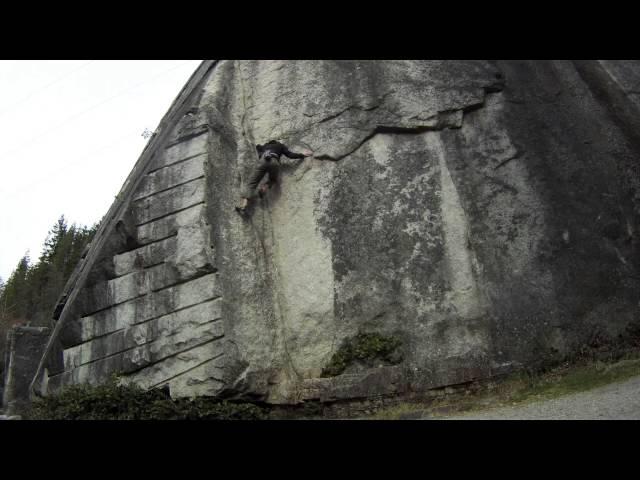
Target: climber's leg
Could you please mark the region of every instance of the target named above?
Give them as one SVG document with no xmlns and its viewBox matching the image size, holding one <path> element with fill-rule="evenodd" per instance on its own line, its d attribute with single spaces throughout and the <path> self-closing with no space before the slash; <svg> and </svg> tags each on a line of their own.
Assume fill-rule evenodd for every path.
<svg viewBox="0 0 640 480">
<path fill-rule="evenodd" d="M 250 201 L 254 199 L 256 195 L 256 189 L 262 179 L 268 172 L 269 162 L 262 162 L 255 170 L 252 175 L 242 195 L 242 198 L 240 206 L 236 206 L 236 211 L 241 214 L 245 214 Z"/>
<path fill-rule="evenodd" d="M 257 167 L 248 183 L 247 189 L 244 197 L 248 199 L 253 199 L 256 195 L 256 189 L 260 183 L 263 178 L 269 171 L 270 164 L 268 162 L 264 162 Z"/>
<path fill-rule="evenodd" d="M 274 185 L 278 183 L 279 177 L 279 164 L 274 161 L 272 161 L 268 168 L 269 180 L 268 178 L 267 187 L 268 189 L 272 188 Z"/>
</svg>

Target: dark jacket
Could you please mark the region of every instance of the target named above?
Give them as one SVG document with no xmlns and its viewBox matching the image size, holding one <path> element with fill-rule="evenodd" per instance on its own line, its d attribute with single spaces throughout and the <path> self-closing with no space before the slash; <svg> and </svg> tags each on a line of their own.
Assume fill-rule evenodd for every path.
<svg viewBox="0 0 640 480">
<path fill-rule="evenodd" d="M 291 152 L 285 145 L 279 142 L 275 141 L 271 141 L 263 145 L 256 145 L 256 150 L 261 158 L 265 152 L 271 152 L 277 156 L 278 160 L 283 154 L 289 158 L 294 159 L 300 159 L 305 158 L 305 154 Z"/>
</svg>

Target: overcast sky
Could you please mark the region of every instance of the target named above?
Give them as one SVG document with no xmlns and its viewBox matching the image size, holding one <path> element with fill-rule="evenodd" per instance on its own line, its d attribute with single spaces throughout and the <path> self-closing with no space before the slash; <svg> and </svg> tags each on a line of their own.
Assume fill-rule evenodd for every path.
<svg viewBox="0 0 640 480">
<path fill-rule="evenodd" d="M 145 129 L 154 130 L 172 102 L 201 61 L 172 60 L 168 61 L 108 61 L 102 60 L 48 61 L 0 61 L 0 278 L 6 281 L 22 256 L 28 251 L 33 263 L 37 261 L 47 234 L 59 217 L 64 214 L 69 224 L 92 225 L 106 213 L 147 142 L 142 135 Z"/>
</svg>

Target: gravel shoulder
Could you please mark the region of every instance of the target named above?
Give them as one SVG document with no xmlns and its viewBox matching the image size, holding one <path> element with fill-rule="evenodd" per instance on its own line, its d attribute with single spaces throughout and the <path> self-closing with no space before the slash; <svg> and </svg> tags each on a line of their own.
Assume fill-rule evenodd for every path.
<svg viewBox="0 0 640 480">
<path fill-rule="evenodd" d="M 444 420 L 640 420 L 640 376 L 636 376 L 624 381 L 614 383 L 587 391 L 568 395 L 556 399 L 539 401 L 517 406 L 497 408 L 438 418 Z"/>
</svg>

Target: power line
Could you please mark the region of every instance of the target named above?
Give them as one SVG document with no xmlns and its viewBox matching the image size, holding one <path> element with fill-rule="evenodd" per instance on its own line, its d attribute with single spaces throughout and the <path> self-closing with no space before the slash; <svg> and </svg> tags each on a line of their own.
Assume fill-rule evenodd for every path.
<svg viewBox="0 0 640 480">
<path fill-rule="evenodd" d="M 54 171 L 47 172 L 45 175 L 33 181 L 19 189 L 12 192 L 0 198 L 0 200 L 6 200 L 19 194 L 46 180 L 47 180 L 72 166 L 80 163 L 86 160 L 89 155 L 93 155 L 113 147 L 118 144 L 122 143 L 125 138 L 131 137 L 135 134 L 139 134 L 139 129 L 132 130 L 120 137 L 115 141 L 91 151 L 85 152 L 81 155 L 83 156 L 77 160 L 72 161 L 62 165 Z"/>
<path fill-rule="evenodd" d="M 29 143 L 28 149 L 33 145 L 33 141 L 41 138 L 69 123 L 100 106 L 122 95 L 127 92 L 156 79 L 161 76 L 190 62 L 187 61 L 163 71 L 156 75 L 125 89 L 106 99 L 95 104 L 84 110 L 77 113 L 66 119 L 61 123 L 27 140 L 19 145 L 0 154 L 2 156 L 20 151 L 22 146 Z"/>
<path fill-rule="evenodd" d="M 22 98 L 8 107 L 0 110 L 0 117 L 4 116 L 7 112 L 13 110 L 17 106 L 22 104 L 37 93 L 45 90 L 73 74 L 86 67 L 90 64 L 96 60 L 91 60 L 86 62 L 80 66 L 70 71 L 59 77 L 47 84 L 32 91 Z"/>
<path fill-rule="evenodd" d="M 1 153 L 0 156 L 4 156 L 22 150 L 22 147 L 29 144 L 26 148 L 30 148 L 35 143 L 31 143 L 43 137 L 74 120 L 102 105 L 140 86 L 150 82 L 167 73 L 189 63 L 189 61 L 185 61 L 175 66 L 163 71 L 156 75 L 125 89 L 106 99 L 97 103 L 82 111 L 66 119 L 61 123 L 23 142 L 18 146 Z"/>
</svg>

